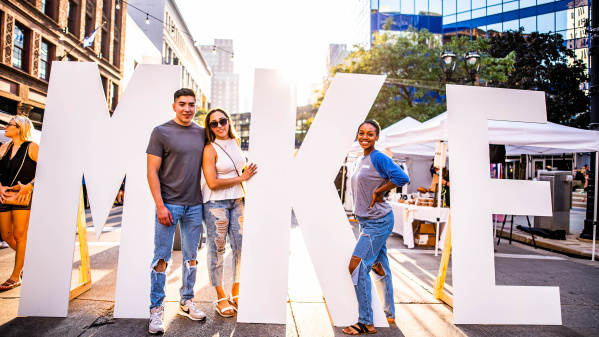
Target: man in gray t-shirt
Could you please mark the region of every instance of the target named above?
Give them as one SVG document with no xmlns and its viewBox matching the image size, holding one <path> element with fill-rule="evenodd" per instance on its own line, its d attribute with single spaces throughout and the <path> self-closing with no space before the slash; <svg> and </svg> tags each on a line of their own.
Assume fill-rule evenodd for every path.
<svg viewBox="0 0 599 337">
<path fill-rule="evenodd" d="M 150 320 L 149 333 L 164 333 L 164 326 L 162 320 L 164 311 L 163 304 L 165 296 L 166 269 L 171 259 L 173 240 L 177 223 L 180 225 L 182 252 L 183 256 L 181 298 L 178 314 L 188 317 L 193 320 L 203 320 L 206 315 L 193 304 L 193 290 L 196 278 L 196 266 L 197 250 L 202 231 L 203 216 L 201 186 L 201 167 L 204 147 L 206 139 L 205 130 L 193 121 L 196 110 L 195 103 L 195 93 L 190 89 L 180 89 L 175 92 L 173 107 L 175 118 L 155 128 L 152 132 L 147 150 L 147 174 L 149 186 L 156 205 L 156 214 L 154 244 L 154 256 L 151 266 Z"/>
</svg>

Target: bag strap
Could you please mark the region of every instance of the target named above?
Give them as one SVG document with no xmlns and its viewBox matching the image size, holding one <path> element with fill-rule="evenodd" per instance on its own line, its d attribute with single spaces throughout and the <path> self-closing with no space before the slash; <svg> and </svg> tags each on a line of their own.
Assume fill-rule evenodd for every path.
<svg viewBox="0 0 599 337">
<path fill-rule="evenodd" d="M 23 160 L 20 167 L 11 184 L 10 187 L 12 187 L 22 168 L 24 164 L 24 162 L 28 154 L 28 150 L 30 143 L 28 143 L 27 146 L 25 154 L 23 158 Z M 13 145 L 14 147 L 14 144 Z"/>
<path fill-rule="evenodd" d="M 229 154 L 224 149 L 224 148 L 217 143 L 216 142 L 212 142 L 212 144 L 214 144 L 218 146 L 229 158 L 233 164 L 234 168 L 235 171 L 238 176 L 239 178 L 240 176 L 236 167 L 235 163 Z M 243 183 L 240 183 L 240 184 L 245 196 L 245 190 L 243 186 Z"/>
</svg>

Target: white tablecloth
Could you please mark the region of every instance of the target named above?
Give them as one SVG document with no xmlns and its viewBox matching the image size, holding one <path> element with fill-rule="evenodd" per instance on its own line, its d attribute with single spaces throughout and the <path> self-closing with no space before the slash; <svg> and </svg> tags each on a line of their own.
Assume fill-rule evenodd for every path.
<svg viewBox="0 0 599 337">
<path fill-rule="evenodd" d="M 440 232 L 438 246 L 442 250 L 445 238 L 445 224 L 448 220 L 449 216 L 449 208 L 440 208 L 424 206 L 407 205 L 407 204 L 388 201 L 388 203 L 392 206 L 394 217 L 394 227 L 393 232 L 403 236 L 404 242 L 409 248 L 414 248 L 414 236 L 412 224 L 413 220 L 419 220 L 431 222 L 436 222 L 438 217 L 440 218 L 439 233 Z"/>
</svg>

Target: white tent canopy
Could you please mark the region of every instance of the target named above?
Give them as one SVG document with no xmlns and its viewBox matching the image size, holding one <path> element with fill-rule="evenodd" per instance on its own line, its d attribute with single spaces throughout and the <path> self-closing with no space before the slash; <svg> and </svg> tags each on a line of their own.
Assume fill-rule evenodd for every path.
<svg viewBox="0 0 599 337">
<path fill-rule="evenodd" d="M 556 154 L 578 152 L 592 152 L 599 151 L 599 132 L 590 130 L 584 130 L 565 126 L 549 122 L 545 124 L 499 121 L 489 120 L 488 124 L 489 128 L 489 144 L 505 144 L 507 155 L 526 154 Z M 434 155 L 434 143 L 440 140 L 448 141 L 447 114 L 446 112 L 411 129 L 387 134 L 385 138 L 385 146 L 392 151 L 401 153 L 403 148 L 407 148 L 419 144 L 431 147 L 430 155 Z"/>
<path fill-rule="evenodd" d="M 400 133 L 418 128 L 423 124 L 411 117 L 407 117 L 380 131 L 379 140 L 375 143 L 375 148 L 380 151 L 385 152 L 387 148 L 393 153 L 393 158 L 401 158 L 407 156 L 419 155 L 422 156 L 431 156 L 434 152 L 435 144 L 414 144 L 402 146 L 400 151 L 394 151 L 391 147 L 392 144 L 387 140 L 387 136 Z M 357 154 L 361 155 L 362 149 L 356 140 L 352 145 L 352 146 L 349 152 L 352 154 Z"/>
</svg>

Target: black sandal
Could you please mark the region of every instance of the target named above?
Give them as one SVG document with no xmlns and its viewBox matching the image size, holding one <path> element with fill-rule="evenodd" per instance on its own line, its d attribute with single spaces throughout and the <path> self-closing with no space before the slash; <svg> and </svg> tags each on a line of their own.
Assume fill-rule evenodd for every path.
<svg viewBox="0 0 599 337">
<path fill-rule="evenodd" d="M 358 332 L 357 334 L 353 334 L 343 331 L 343 333 L 350 335 L 356 335 L 369 334 L 373 334 L 377 332 L 377 329 L 370 331 L 365 324 L 359 322 L 354 325 L 350 326 L 345 329 L 350 328 L 351 328 Z M 357 325 L 358 327 L 354 326 Z"/>
</svg>

